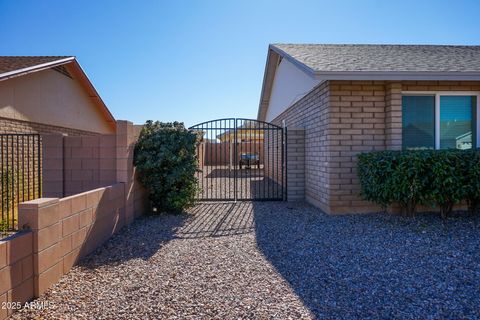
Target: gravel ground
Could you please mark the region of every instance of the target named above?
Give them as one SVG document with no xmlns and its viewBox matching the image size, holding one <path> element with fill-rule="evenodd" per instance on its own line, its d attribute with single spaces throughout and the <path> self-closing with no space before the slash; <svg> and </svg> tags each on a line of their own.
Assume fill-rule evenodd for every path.
<svg viewBox="0 0 480 320">
<path fill-rule="evenodd" d="M 235 183 L 237 186 L 236 192 L 237 194 L 237 199 L 277 199 L 282 197 L 282 186 L 267 177 L 262 164 L 260 168 L 255 167 L 229 170 L 229 166 L 222 166 L 203 166 L 201 172 L 197 173 L 197 177 L 199 181 L 199 186 L 201 190 L 197 196 L 198 199 L 212 199 L 216 198 L 227 199 L 235 199 Z"/>
<path fill-rule="evenodd" d="M 353 319 L 357 318 L 468 319 L 480 318 L 480 219 L 457 215 L 443 223 L 437 215 L 423 215 L 413 219 L 383 214 L 339 216 L 327 216 L 312 207 L 301 204 L 261 202 L 232 204 L 204 204 L 193 208 L 190 215 L 167 215 L 140 219 L 110 240 L 107 244 L 86 258 L 37 302 L 49 302 L 51 307 L 43 310 L 22 310 L 13 317 L 17 319 L 43 317 L 47 319 L 173 319 L 304 318 Z"/>
</svg>

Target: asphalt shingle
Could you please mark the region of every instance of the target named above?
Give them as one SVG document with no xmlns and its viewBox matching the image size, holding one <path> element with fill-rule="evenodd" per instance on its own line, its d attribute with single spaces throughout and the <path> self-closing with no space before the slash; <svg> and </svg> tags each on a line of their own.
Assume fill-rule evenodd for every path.
<svg viewBox="0 0 480 320">
<path fill-rule="evenodd" d="M 359 45 L 341 44 L 337 45 L 327 44 L 273 44 L 272 49 L 279 49 L 316 72 L 354 72 L 361 71 L 384 72 L 480 72 L 480 46 L 427 45 Z"/>
<path fill-rule="evenodd" d="M 70 57 L 68 56 L 0 56 L 0 74 L 1 74 L 17 70 L 35 66 L 38 65 L 63 59 Z"/>
</svg>

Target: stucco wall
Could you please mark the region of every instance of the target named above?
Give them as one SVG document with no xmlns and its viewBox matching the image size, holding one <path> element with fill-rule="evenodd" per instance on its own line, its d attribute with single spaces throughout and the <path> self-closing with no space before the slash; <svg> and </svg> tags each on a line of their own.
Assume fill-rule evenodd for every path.
<svg viewBox="0 0 480 320">
<path fill-rule="evenodd" d="M 114 129 L 108 125 L 105 118 L 94 104 L 79 82 L 51 69 L 42 71 L 14 78 L 0 82 L 0 117 L 63 127 L 100 133 L 113 133 Z"/>
<path fill-rule="evenodd" d="M 287 60 L 283 59 L 277 68 L 271 93 L 268 110 L 266 116 L 266 121 L 271 121 L 290 106 L 300 99 L 320 82 L 314 79 L 299 69 Z"/>
</svg>

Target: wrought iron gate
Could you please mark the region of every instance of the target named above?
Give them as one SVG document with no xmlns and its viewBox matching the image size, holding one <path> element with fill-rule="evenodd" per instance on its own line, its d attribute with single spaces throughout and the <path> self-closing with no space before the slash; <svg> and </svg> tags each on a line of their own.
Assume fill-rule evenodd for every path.
<svg viewBox="0 0 480 320">
<path fill-rule="evenodd" d="M 205 122 L 189 127 L 201 137 L 197 150 L 200 170 L 197 175 L 200 190 L 197 195 L 197 200 L 207 201 L 238 200 L 284 200 L 285 195 L 284 188 L 285 167 L 284 162 L 284 128 L 265 122 L 255 120 L 239 118 L 227 118 Z"/>
</svg>

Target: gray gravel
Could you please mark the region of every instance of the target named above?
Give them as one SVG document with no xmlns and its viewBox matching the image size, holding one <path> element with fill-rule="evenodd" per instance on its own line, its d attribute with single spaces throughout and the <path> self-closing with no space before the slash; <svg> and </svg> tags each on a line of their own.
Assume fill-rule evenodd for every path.
<svg viewBox="0 0 480 320">
<path fill-rule="evenodd" d="M 17 319 L 43 317 L 47 319 L 171 319 L 306 318 L 402 318 L 409 319 L 480 318 L 480 219 L 457 215 L 443 223 L 437 215 L 423 215 L 414 219 L 382 214 L 339 216 L 326 216 L 318 210 L 303 204 L 261 202 L 232 204 L 204 204 L 193 208 L 191 215 L 167 215 L 140 219 L 112 239 L 104 246 L 85 259 L 38 301 L 49 301 L 52 307 L 42 310 L 23 310 L 13 316 Z"/>
</svg>

